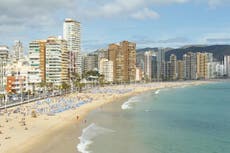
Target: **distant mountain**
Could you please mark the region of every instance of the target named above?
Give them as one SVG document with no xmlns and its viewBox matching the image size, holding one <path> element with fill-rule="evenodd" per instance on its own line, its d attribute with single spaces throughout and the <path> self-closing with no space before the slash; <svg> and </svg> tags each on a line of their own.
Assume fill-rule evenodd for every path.
<svg viewBox="0 0 230 153">
<path fill-rule="evenodd" d="M 193 53 L 200 52 L 208 52 L 213 53 L 215 59 L 222 62 L 224 55 L 230 55 L 230 45 L 212 45 L 208 46 L 202 45 L 193 45 L 191 46 L 185 46 L 181 48 L 176 49 L 168 48 L 166 50 L 166 60 L 169 60 L 169 58 L 171 54 L 175 54 L 177 56 L 178 60 L 181 60 L 183 57 L 183 55 L 189 52 L 195 52 Z M 146 51 L 152 50 L 156 51 L 159 49 L 157 48 L 145 48 L 141 49 L 137 49 L 137 54 L 141 54 L 145 52 Z"/>
<path fill-rule="evenodd" d="M 186 45 L 181 47 L 183 49 L 184 49 L 192 47 L 207 47 L 209 45 Z"/>
<path fill-rule="evenodd" d="M 226 55 L 230 55 L 230 45 L 213 45 L 209 46 L 193 46 L 185 48 L 174 49 L 167 51 L 165 57 L 166 55 L 166 60 L 169 60 L 169 58 L 171 54 L 175 54 L 180 61 L 182 59 L 184 54 L 188 52 L 195 52 L 193 53 L 200 52 L 208 52 L 213 53 L 214 58 L 219 61 L 222 61 L 225 54 Z"/>
</svg>

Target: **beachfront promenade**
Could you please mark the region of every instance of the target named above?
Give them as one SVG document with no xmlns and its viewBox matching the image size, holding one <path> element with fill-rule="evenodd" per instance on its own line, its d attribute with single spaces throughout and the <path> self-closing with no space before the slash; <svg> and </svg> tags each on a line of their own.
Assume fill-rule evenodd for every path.
<svg viewBox="0 0 230 153">
<path fill-rule="evenodd" d="M 56 115 L 54 114 L 59 113 L 72 109 L 75 109 L 85 104 L 92 102 L 93 98 L 92 94 L 123 94 L 127 93 L 132 92 L 133 88 L 127 88 L 126 89 L 127 85 L 121 85 L 119 86 L 97 87 L 84 91 L 84 94 L 90 94 L 91 92 L 91 96 L 87 95 L 88 96 L 78 96 L 77 92 L 67 94 L 43 98 L 45 97 L 40 97 L 32 99 L 25 101 L 8 104 L 0 107 L 0 114 L 4 114 L 4 111 L 6 111 L 6 109 L 14 107 L 12 108 L 14 109 L 7 110 L 8 114 L 11 114 L 11 111 L 15 113 L 21 112 L 21 108 L 25 108 L 22 110 L 26 111 L 25 114 L 31 114 L 32 111 L 34 111 L 38 114 Z M 146 86 L 146 84 L 137 84 L 134 86 Z"/>
<path fill-rule="evenodd" d="M 197 85 L 205 83 L 209 83 L 206 81 L 191 81 L 187 82 L 176 82 L 158 83 L 140 84 L 122 85 L 118 85 L 102 87 L 98 87 L 92 88 L 81 93 L 72 93 L 60 96 L 47 98 L 38 100 L 30 103 L 23 104 L 13 107 L 6 109 L 0 109 L 0 149 L 2 153 L 13 153 L 14 151 L 13 147 L 17 147 L 18 150 L 22 149 L 20 152 L 22 153 L 31 146 L 29 143 L 36 144 L 38 140 L 39 142 L 41 137 L 58 130 L 60 130 L 65 126 L 71 124 L 80 122 L 88 112 L 101 106 L 107 103 L 117 101 L 120 99 L 130 97 L 135 95 L 141 93 L 151 90 L 158 90 L 158 89 L 175 87 L 191 85 Z M 35 138 L 38 137 L 38 139 L 32 139 L 35 141 L 30 141 L 31 137 Z M 23 149 L 19 144 L 25 144 L 28 146 L 23 145 Z"/>
<path fill-rule="evenodd" d="M 26 104 L 35 102 L 40 101 L 51 101 L 52 98 L 57 97 L 62 97 L 69 94 L 73 93 L 77 93 L 77 91 L 74 91 L 70 93 L 71 92 L 69 92 L 61 94 L 60 93 L 56 94 L 52 94 L 47 96 L 41 96 L 37 95 L 37 97 L 33 98 L 28 98 L 27 100 L 23 100 L 19 99 L 20 100 L 15 102 L 13 101 L 5 101 L 1 102 L 0 106 L 0 110 L 13 107 Z M 99 93 L 98 91 L 99 89 L 101 93 L 118 93 L 118 92 L 122 93 L 125 92 L 121 89 L 117 90 L 113 90 L 109 88 L 105 88 L 96 87 L 89 89 L 85 89 L 84 92 L 86 92 L 90 91 L 92 93 L 97 93 L 95 92 Z"/>
<path fill-rule="evenodd" d="M 69 92 L 67 93 L 51 93 L 46 95 L 42 94 L 34 96 L 18 97 L 17 101 L 12 100 L 12 98 L 10 101 L 8 97 L 8 100 L 4 100 L 0 102 L 0 110 L 3 109 L 9 108 L 21 105 L 26 104 L 40 100 L 41 100 L 54 97 L 61 96 L 61 95 L 63 96 L 67 94 L 69 94 Z"/>
</svg>

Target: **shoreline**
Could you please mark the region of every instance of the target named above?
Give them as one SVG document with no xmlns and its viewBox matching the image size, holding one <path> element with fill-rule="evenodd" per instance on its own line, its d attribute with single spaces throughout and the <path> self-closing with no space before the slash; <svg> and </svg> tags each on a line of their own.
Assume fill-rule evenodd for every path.
<svg viewBox="0 0 230 153">
<path fill-rule="evenodd" d="M 112 86 L 108 88 L 114 89 L 126 88 L 132 89 L 131 91 L 123 94 L 99 93 L 88 93 L 76 94 L 82 96 L 89 96 L 93 97 L 93 101 L 89 103 L 83 105 L 75 110 L 68 110 L 53 116 L 42 115 L 37 118 L 26 117 L 28 126 L 28 130 L 24 130 L 21 126 L 16 125 L 19 118 L 20 114 L 16 114 L 18 118 L 11 118 L 13 119 L 5 124 L 4 120 L 1 115 L 0 123 L 5 125 L 1 125 L 0 130 L 3 132 L 0 135 L 0 149 L 5 153 L 12 153 L 16 151 L 22 153 L 36 153 L 36 148 L 40 148 L 39 152 L 48 152 L 52 153 L 52 150 L 47 150 L 48 148 L 41 148 L 41 146 L 44 146 L 44 143 L 49 142 L 50 144 L 55 143 L 62 142 L 59 140 L 68 128 L 72 126 L 78 130 L 77 132 L 79 136 L 81 132 L 80 130 L 80 125 L 85 125 L 84 120 L 86 116 L 90 112 L 106 104 L 123 100 L 127 99 L 130 97 L 149 91 L 153 90 L 157 90 L 165 88 L 170 88 L 184 86 L 190 86 L 213 83 L 218 81 L 190 81 L 188 82 L 172 82 L 160 83 L 144 84 L 141 86 L 136 85 L 116 86 Z M 74 150 L 76 152 L 77 149 L 74 146 L 70 151 Z M 81 117 L 78 120 L 76 117 L 76 115 Z M 57 137 L 58 140 L 56 140 L 52 137 Z M 9 139 L 5 139 L 6 137 L 10 137 Z M 8 130 L 9 132 L 4 133 Z M 77 139 L 73 141 L 78 141 Z M 45 150 L 47 151 L 40 151 Z"/>
</svg>

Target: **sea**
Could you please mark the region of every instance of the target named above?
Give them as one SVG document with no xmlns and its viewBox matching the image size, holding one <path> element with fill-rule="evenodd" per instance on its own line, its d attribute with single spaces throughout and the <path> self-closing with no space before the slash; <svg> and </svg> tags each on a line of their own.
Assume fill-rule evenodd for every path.
<svg viewBox="0 0 230 153">
<path fill-rule="evenodd" d="M 230 81 L 196 86 L 184 86 L 176 88 L 169 88 L 147 92 L 137 96 L 132 97 L 124 101 L 120 101 L 106 105 L 90 113 L 87 118 L 87 125 L 82 129 L 82 133 L 79 137 L 80 142 L 76 146 L 76 150 L 81 153 L 230 153 Z"/>
</svg>

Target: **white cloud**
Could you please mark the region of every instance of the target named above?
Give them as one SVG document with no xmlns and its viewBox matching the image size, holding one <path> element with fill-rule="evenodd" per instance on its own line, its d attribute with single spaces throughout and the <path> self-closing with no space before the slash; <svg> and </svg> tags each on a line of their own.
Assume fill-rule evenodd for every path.
<svg viewBox="0 0 230 153">
<path fill-rule="evenodd" d="M 176 4 L 181 4 L 189 2 L 192 2 L 192 0 L 92 0 L 37 0 L 1 0 L 0 9 L 0 19 L 4 19 L 0 24 L 9 24 L 13 25 L 18 24 L 32 24 L 36 25 L 42 22 L 47 23 L 44 25 L 50 24 L 54 18 L 61 15 L 66 16 L 70 15 L 77 18 L 81 20 L 88 18 L 98 18 L 105 17 L 103 18 L 125 17 L 127 18 L 132 17 L 138 19 L 145 17 L 154 18 L 159 17 L 159 14 L 155 11 L 150 8 L 157 5 Z M 230 0 L 194 0 L 197 1 L 202 1 L 209 4 L 210 6 L 214 6 L 219 5 L 225 3 Z M 29 23 L 32 19 L 34 22 Z"/>
<path fill-rule="evenodd" d="M 140 20 L 149 19 L 158 19 L 160 16 L 158 13 L 147 8 L 145 8 L 142 10 L 132 14 L 131 17 L 135 19 L 142 19 Z"/>
<path fill-rule="evenodd" d="M 1 0 L 0 5 L 0 40 L 14 41 L 11 39 L 18 39 L 23 36 L 28 38 L 26 40 L 33 39 L 35 35 L 44 36 L 51 34 L 62 34 L 55 31 L 61 32 L 61 28 L 62 22 L 65 17 L 71 17 L 82 21 L 86 19 L 117 18 L 121 18 L 146 19 L 156 19 L 160 17 L 160 13 L 153 9 L 156 6 L 161 6 L 173 4 L 180 4 L 197 2 L 201 2 L 206 4 L 212 7 L 229 3 L 229 0 Z M 56 24 L 60 24 L 60 26 Z"/>
<path fill-rule="evenodd" d="M 144 4 L 142 0 L 125 0 L 127 1 L 122 0 L 118 0 L 106 1 L 97 3 L 97 0 L 96 1 L 94 4 L 95 5 L 90 5 L 91 2 L 82 0 L 80 0 L 79 3 L 79 5 L 77 7 L 77 12 L 80 16 L 88 18 L 103 17 L 108 18 L 115 17 L 121 15 L 127 15 L 127 13 L 131 12 L 138 8 L 143 6 L 143 4 Z"/>
<path fill-rule="evenodd" d="M 87 18 L 103 17 L 110 18 L 123 16 L 127 17 L 131 17 L 135 14 L 140 14 L 141 9 L 143 14 L 143 8 L 157 12 L 151 9 L 152 7 L 157 5 L 176 4 L 181 4 L 194 1 L 190 0 L 92 0 L 33 0 L 1 0 L 0 9 L 0 18 L 7 18 L 7 23 L 21 22 L 23 24 L 31 19 L 35 17 L 39 20 L 39 16 L 46 16 L 47 21 L 55 17 L 58 12 L 60 12 L 64 15 L 71 13 L 71 15 L 75 16 L 82 19 Z M 193 0 L 196 1 L 204 2 L 211 6 L 215 6 L 227 3 L 230 0 Z M 0 23 L 1 25 L 6 23 Z"/>
<path fill-rule="evenodd" d="M 230 41 L 230 37 L 228 33 L 209 33 L 205 34 L 199 41 L 202 43 L 209 44 L 211 43 L 212 44 L 223 44 L 228 43 L 229 45 Z"/>
<path fill-rule="evenodd" d="M 75 5 L 76 0 L 40 0 L 36 1 L 32 0 L 1 0 L 0 5 L 0 25 L 1 29 L 0 30 L 0 39 L 3 41 L 0 43 L 7 43 L 11 45 L 11 42 L 16 39 L 21 39 L 23 36 L 23 41 L 28 40 L 32 37 L 36 35 L 44 36 L 43 31 L 51 31 L 51 33 L 54 28 L 57 32 L 56 23 L 58 18 L 60 20 L 62 13 L 59 12 L 63 11 L 66 15 L 69 10 L 73 10 L 73 6 Z M 45 36 L 49 36 L 49 34 L 45 34 Z"/>
<path fill-rule="evenodd" d="M 165 44 L 169 43 L 167 44 L 174 43 L 188 43 L 189 41 L 189 39 L 185 37 L 174 37 L 176 38 L 171 38 L 163 40 L 159 40 L 158 43 L 167 43 Z"/>
<path fill-rule="evenodd" d="M 24 26 L 28 28 L 31 27 L 41 27 L 39 28 L 49 25 L 55 25 L 54 23 L 54 19 L 57 12 L 62 10 L 63 8 L 66 12 L 67 11 L 72 8 L 72 4 L 74 3 L 74 0 L 41 0 L 37 1 L 29 0 L 1 0 L 0 9 L 0 25 L 11 26 L 15 26 L 16 31 L 18 26 Z"/>
<path fill-rule="evenodd" d="M 101 17 L 105 17 L 107 18 L 119 16 L 126 17 L 132 17 L 134 13 L 135 14 L 140 14 L 140 10 L 147 12 L 145 8 L 149 9 L 151 7 L 154 5 L 161 5 L 177 3 L 184 3 L 188 1 L 189 0 L 114 0 L 99 2 L 98 0 L 94 1 L 94 5 L 87 4 L 92 2 L 88 1 L 82 0 L 79 0 L 78 5 L 79 6 L 77 10 L 80 15 L 89 18 Z"/>
</svg>

